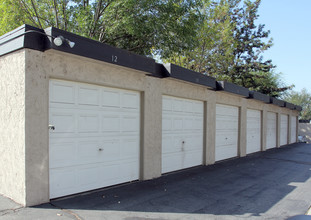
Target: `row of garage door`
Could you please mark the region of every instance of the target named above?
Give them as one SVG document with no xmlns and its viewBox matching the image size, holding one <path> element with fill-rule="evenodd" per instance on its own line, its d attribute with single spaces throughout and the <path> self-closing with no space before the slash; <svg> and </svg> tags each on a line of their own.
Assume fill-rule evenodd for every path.
<svg viewBox="0 0 311 220">
<path fill-rule="evenodd" d="M 50 191 L 50 198 L 54 198 L 108 186 L 139 179 L 140 163 L 140 92 L 131 91 L 73 82 L 57 80 L 50 80 L 49 116 L 51 128 L 49 149 Z M 165 173 L 203 164 L 204 112 L 204 102 L 168 96 L 163 96 L 162 101 L 162 173 Z M 238 156 L 239 122 L 239 108 L 234 106 L 216 104 L 216 127 L 215 160 L 218 161 Z M 247 154 L 261 150 L 261 124 L 262 118 L 261 111 L 247 109 Z M 267 112 L 267 133 L 266 144 L 268 149 L 276 147 L 277 131 L 277 113 Z M 288 122 L 288 115 L 281 115 L 280 145 L 287 144 Z M 296 135 L 296 117 L 292 117 L 291 140 L 295 143 Z"/>
</svg>

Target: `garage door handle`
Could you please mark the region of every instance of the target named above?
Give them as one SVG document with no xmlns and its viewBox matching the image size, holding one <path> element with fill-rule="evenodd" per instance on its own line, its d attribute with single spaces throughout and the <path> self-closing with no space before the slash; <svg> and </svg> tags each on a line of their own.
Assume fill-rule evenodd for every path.
<svg viewBox="0 0 311 220">
<path fill-rule="evenodd" d="M 55 126 L 54 125 L 50 125 L 47 127 L 51 130 L 55 130 Z"/>
<path fill-rule="evenodd" d="M 103 151 L 103 149 L 101 148 L 97 149 L 100 151 Z"/>
</svg>

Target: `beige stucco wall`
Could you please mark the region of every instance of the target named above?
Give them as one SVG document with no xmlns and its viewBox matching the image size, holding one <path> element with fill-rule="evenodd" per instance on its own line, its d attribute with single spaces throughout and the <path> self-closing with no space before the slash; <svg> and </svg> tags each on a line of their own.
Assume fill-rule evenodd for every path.
<svg viewBox="0 0 311 220">
<path fill-rule="evenodd" d="M 14 145 L 15 153 L 10 149 L 0 147 L 1 151 L 4 151 L 5 159 L 10 161 L 12 169 L 5 173 L 8 181 L 4 178 L 0 179 L 4 186 L 0 186 L 1 193 L 11 196 L 15 200 L 26 206 L 43 203 L 49 201 L 49 79 L 60 79 L 94 84 L 125 89 L 135 90 L 141 92 L 141 172 L 140 179 L 143 180 L 155 178 L 161 176 L 161 152 L 162 130 L 162 95 L 166 95 L 203 101 L 205 110 L 204 123 L 204 153 L 203 164 L 207 165 L 215 163 L 215 147 L 216 103 L 238 106 L 240 110 L 239 137 L 239 156 L 246 156 L 246 114 L 247 108 L 262 110 L 263 117 L 269 111 L 294 115 L 298 112 L 283 108 L 223 92 L 216 92 L 201 86 L 170 78 L 161 79 L 149 76 L 144 72 L 64 53 L 51 50 L 42 52 L 26 49 L 0 59 L 6 65 L 7 73 L 2 76 L 3 81 L 10 81 L 8 77 L 16 76 L 14 83 L 8 85 L 2 82 L 0 89 L 6 92 L 9 88 L 11 93 L 7 93 L 6 98 L 0 98 L 2 106 L 6 106 L 5 102 L 17 92 L 17 99 L 10 104 L 12 109 L 15 103 L 19 104 L 14 111 L 9 108 L 1 108 L 0 120 L 7 120 L 6 115 L 11 114 L 17 119 L 10 128 L 18 140 Z M 1 137 L 0 145 L 9 146 L 13 139 Z M 14 171 L 19 177 L 19 182 L 14 181 Z M 12 184 L 16 184 L 15 188 L 12 190 Z M 17 126 L 18 130 L 12 130 Z M 6 129 L 0 127 L 1 131 Z M 262 149 L 266 149 L 263 144 Z M 7 65 L 13 63 L 15 65 Z M 4 172 L 1 168 L 0 172 Z"/>
<path fill-rule="evenodd" d="M 25 144 L 25 66 L 25 51 L 17 51 L 17 52 L 4 56 L 0 58 L 0 136 L 0 193 L 12 198 L 17 202 L 21 204 L 25 204 Z"/>
</svg>

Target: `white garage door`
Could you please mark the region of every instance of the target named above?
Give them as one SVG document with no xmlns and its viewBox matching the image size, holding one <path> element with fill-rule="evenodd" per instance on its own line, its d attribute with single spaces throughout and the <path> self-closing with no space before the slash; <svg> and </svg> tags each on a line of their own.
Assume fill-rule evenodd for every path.
<svg viewBox="0 0 311 220">
<path fill-rule="evenodd" d="M 281 121 L 280 138 L 280 143 L 281 147 L 282 145 L 286 145 L 287 144 L 288 134 L 288 116 L 284 114 L 281 114 Z"/>
<path fill-rule="evenodd" d="M 50 130 L 49 160 L 50 166 L 50 198 L 53 198 L 121 183 L 139 179 L 140 131 L 140 94 L 137 92 L 103 87 L 94 85 L 71 82 L 67 81 L 51 80 L 50 85 L 49 116 L 50 124 L 55 126 L 55 130 Z"/>
<path fill-rule="evenodd" d="M 256 152 L 261 151 L 261 111 L 257 110 L 247 109 L 247 144 L 246 153 L 248 154 Z"/>
<path fill-rule="evenodd" d="M 190 167 L 203 164 L 203 126 L 204 112 L 203 102 L 186 99 L 177 98 L 169 96 L 163 96 L 162 115 L 162 173 L 165 173 Z"/>
<path fill-rule="evenodd" d="M 277 117 L 276 113 L 271 112 L 267 112 L 267 122 L 266 139 L 266 149 L 276 148 L 277 132 Z"/>
<path fill-rule="evenodd" d="M 291 142 L 289 143 L 295 143 L 296 141 L 296 116 L 291 116 Z"/>
<path fill-rule="evenodd" d="M 238 107 L 231 106 L 218 104 L 216 106 L 216 127 L 215 160 L 217 161 L 226 159 L 238 156 L 238 126 L 239 122 L 238 120 L 239 116 L 239 111 Z"/>
</svg>

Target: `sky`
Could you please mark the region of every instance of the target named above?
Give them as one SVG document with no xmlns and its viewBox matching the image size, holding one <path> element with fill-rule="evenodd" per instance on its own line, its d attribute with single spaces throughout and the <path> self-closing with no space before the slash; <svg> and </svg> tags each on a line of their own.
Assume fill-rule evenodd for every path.
<svg viewBox="0 0 311 220">
<path fill-rule="evenodd" d="M 277 66 L 276 71 L 277 73 L 282 72 L 282 80 L 288 85 L 294 84 L 295 86 L 293 90 L 299 92 L 305 87 L 311 93 L 311 0 L 262 0 L 258 12 L 259 17 L 257 24 L 265 24 L 265 30 L 271 30 L 270 37 L 273 37 L 273 46 L 264 53 L 264 59 L 272 59 L 272 63 Z"/>
</svg>

